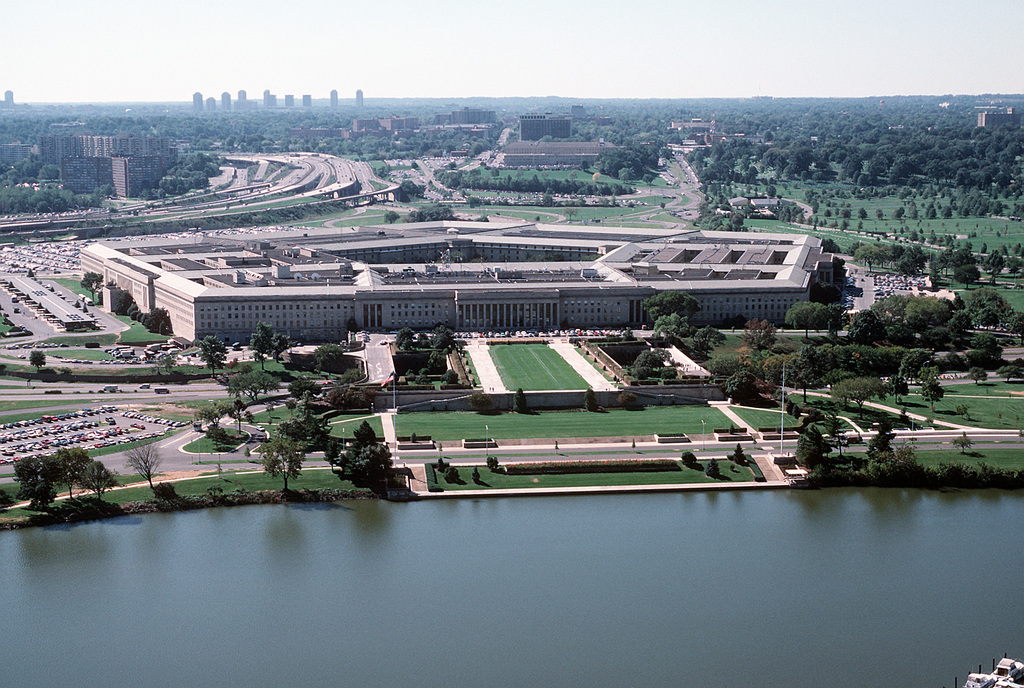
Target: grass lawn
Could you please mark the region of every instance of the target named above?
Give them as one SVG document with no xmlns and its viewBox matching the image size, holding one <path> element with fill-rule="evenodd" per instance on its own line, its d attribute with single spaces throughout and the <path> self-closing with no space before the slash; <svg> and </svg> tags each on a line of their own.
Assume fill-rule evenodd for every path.
<svg viewBox="0 0 1024 688">
<path fill-rule="evenodd" d="M 515 344 L 491 346 L 488 351 L 506 388 L 513 390 L 521 388 L 525 390 L 574 390 L 585 389 L 589 386 L 583 379 L 562 357 L 559 353 L 544 344 Z"/>
<path fill-rule="evenodd" d="M 971 426 L 999 429 L 1018 429 L 1024 426 L 1024 397 L 1017 399 L 998 397 L 973 396 L 969 397 L 959 396 L 947 389 L 943 399 L 935 403 L 935 412 L 931 411 L 929 404 L 923 401 L 920 395 L 914 394 L 902 398 L 910 413 L 917 413 L 936 420 Z M 959 405 L 967 406 L 970 417 L 970 421 L 956 413 L 954 408 Z M 895 399 L 889 398 L 885 402 L 895 406 Z"/>
<path fill-rule="evenodd" d="M 799 392 L 789 394 L 789 400 L 801 406 L 811 406 L 819 409 L 827 415 L 832 413 L 849 418 L 863 430 L 871 430 L 873 423 L 878 422 L 885 418 L 892 422 L 895 428 L 910 427 L 908 423 L 902 423 L 899 413 L 893 413 L 865 406 L 862 412 L 858 412 L 855 404 L 844 406 L 837 404 L 829 398 L 809 395 L 805 404 L 803 400 L 803 395 Z M 931 425 L 922 421 L 914 421 L 914 428 L 931 427 Z M 907 407 L 909 412 L 922 413 L 920 409 Z M 889 399 L 885 403 L 895 407 L 894 399 Z M 925 416 L 930 415 L 924 412 Z"/>
<path fill-rule="evenodd" d="M 764 427 L 779 428 L 780 419 L 784 419 L 784 427 L 789 428 L 796 427 L 798 421 L 789 414 L 780 414 L 779 409 L 760 409 L 732 407 L 730 409 L 756 429 Z"/>
<path fill-rule="evenodd" d="M 98 360 L 112 360 L 112 357 L 101 349 L 60 349 L 48 354 L 48 357 L 52 356 L 54 357 L 59 356 L 65 359 Z"/>
<path fill-rule="evenodd" d="M 399 414 L 396 420 L 398 434 L 431 435 L 433 439 L 448 441 L 484 437 L 486 424 L 489 437 L 496 439 L 632 436 L 659 434 L 701 434 L 701 419 L 705 420 L 708 432 L 715 427 L 728 426 L 728 420 L 718 409 L 707 406 L 666 406 L 646 408 L 638 411 L 612 410 L 606 412 L 590 413 L 583 411 L 554 411 L 523 415 L 511 413 L 496 415 L 485 415 L 472 412 L 427 412 Z"/>
<path fill-rule="evenodd" d="M 161 335 L 149 332 L 142 324 L 131 320 L 125 316 L 113 316 L 129 325 L 129 329 L 120 333 L 118 342 L 125 345 L 136 344 L 162 343 L 170 339 L 170 335 Z"/>
<path fill-rule="evenodd" d="M 225 493 L 241 488 L 249 491 L 278 490 L 283 489 L 283 480 L 279 478 L 272 478 L 261 472 L 255 473 L 226 473 L 191 480 L 179 481 L 173 484 L 178 495 L 202 495 L 207 493 L 208 488 L 215 486 L 222 488 Z M 289 488 L 297 490 L 323 488 L 335 488 L 345 490 L 356 489 L 350 481 L 341 481 L 331 470 L 310 468 L 304 471 L 299 478 L 289 480 Z M 104 494 L 103 500 L 110 503 L 122 503 L 134 501 L 146 501 L 152 499 L 152 491 L 146 486 L 111 491 Z M 15 509 L 0 513 L 0 521 L 17 520 L 37 513 L 23 509 Z M 17 491 L 18 485 L 2 484 L 0 490 L 8 492 L 13 496 Z M 154 482 L 160 482 L 158 477 Z"/>
<path fill-rule="evenodd" d="M 365 413 L 348 416 L 339 416 L 330 420 L 331 435 L 351 437 L 356 428 L 360 426 L 363 421 L 367 421 L 378 437 L 384 437 L 382 419 L 378 416 L 369 416 Z"/>
<path fill-rule="evenodd" d="M 930 466 L 934 466 L 944 462 L 948 463 L 957 462 L 969 464 L 986 463 L 996 468 L 1018 470 L 1024 469 L 1024 453 L 1019 449 L 1000 448 L 995 444 L 976 444 L 965 454 L 954 448 L 931 450 L 918 449 L 917 456 L 919 463 Z"/>
<path fill-rule="evenodd" d="M 186 444 L 182 449 L 186 452 L 191 453 L 202 453 L 207 454 L 226 453 L 239 446 L 248 436 L 244 433 L 239 433 L 233 429 L 226 429 L 227 437 L 224 442 L 216 442 L 205 436 Z"/>
<path fill-rule="evenodd" d="M 733 461 L 718 459 L 721 477 L 711 478 L 705 475 L 703 462 L 697 462 L 693 469 L 680 464 L 680 471 L 637 472 L 633 473 L 597 473 L 542 475 L 507 475 L 493 472 L 484 466 L 480 466 L 480 483 L 475 483 L 472 478 L 473 466 L 458 466 L 460 480 L 456 483 L 449 483 L 442 477 L 438 475 L 438 486 L 445 490 L 529 489 L 538 488 L 632 485 L 678 484 L 747 482 L 755 480 L 750 468 L 736 465 Z"/>
<path fill-rule="evenodd" d="M 47 339 L 44 343 L 59 344 L 66 343 L 72 346 L 81 346 L 88 343 L 97 343 L 103 346 L 108 346 L 113 344 L 118 341 L 118 334 L 91 334 L 78 336 L 60 336 Z"/>
</svg>

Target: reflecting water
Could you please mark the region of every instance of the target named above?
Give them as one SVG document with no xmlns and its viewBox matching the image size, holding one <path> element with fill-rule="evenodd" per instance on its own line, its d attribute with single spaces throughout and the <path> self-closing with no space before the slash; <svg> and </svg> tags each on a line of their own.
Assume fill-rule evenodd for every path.
<svg viewBox="0 0 1024 688">
<path fill-rule="evenodd" d="M 246 507 L 133 518 L 0 534 L 0 606 L 7 620 L 2 652 L 4 686 L 362 685 L 373 686 L 698 686 L 736 680 L 740 685 L 835 686 L 900 685 L 940 688 L 1001 653 L 1024 654 L 1024 579 L 1017 570 L 1024 496 L 997 492 L 952 494 L 912 491 L 854 490 L 798 493 L 714 493 L 461 501 Z"/>
</svg>

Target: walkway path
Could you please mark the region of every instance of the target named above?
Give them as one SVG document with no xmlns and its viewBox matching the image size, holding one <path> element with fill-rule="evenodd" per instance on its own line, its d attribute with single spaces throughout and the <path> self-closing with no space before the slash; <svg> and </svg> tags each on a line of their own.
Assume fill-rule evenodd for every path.
<svg viewBox="0 0 1024 688">
<path fill-rule="evenodd" d="M 596 391 L 615 391 L 617 387 L 603 376 L 591 363 L 584 358 L 572 344 L 564 340 L 548 342 L 549 347 L 556 351 L 584 380 L 588 386 Z"/>
<path fill-rule="evenodd" d="M 738 426 L 744 428 L 755 438 L 759 436 L 757 429 L 750 425 L 730 408 L 728 403 L 723 402 L 709 402 L 709 405 L 717 408 L 733 422 Z"/>
<path fill-rule="evenodd" d="M 504 385 L 493 361 L 490 356 L 487 345 L 471 340 L 467 343 L 466 350 L 472 361 L 476 372 L 480 379 L 480 384 L 485 393 L 504 393 L 508 391 Z"/>
<path fill-rule="evenodd" d="M 696 376 L 710 376 L 709 372 L 696 363 L 677 348 L 673 346 L 667 349 L 670 356 L 671 360 L 679 365 L 684 374 Z"/>
<path fill-rule="evenodd" d="M 394 411 L 388 411 L 383 413 L 379 414 L 381 419 L 385 441 L 389 446 L 397 446 L 397 436 Z"/>
</svg>

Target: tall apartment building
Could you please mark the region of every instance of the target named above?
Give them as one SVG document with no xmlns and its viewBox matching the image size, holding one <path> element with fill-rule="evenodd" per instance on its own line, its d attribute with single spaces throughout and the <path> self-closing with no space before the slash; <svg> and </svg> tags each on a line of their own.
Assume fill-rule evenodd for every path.
<svg viewBox="0 0 1024 688">
<path fill-rule="evenodd" d="M 284 103 L 285 107 L 294 107 L 295 101 L 294 95 L 290 94 L 286 94 Z"/>
<path fill-rule="evenodd" d="M 364 98 L 362 90 L 356 90 L 356 105 L 358 108 L 362 108 L 364 104 Z"/>
<path fill-rule="evenodd" d="M 263 92 L 263 101 L 264 107 L 277 107 L 277 97 L 273 94 L 268 89 Z"/>
<path fill-rule="evenodd" d="M 312 100 L 311 95 L 306 94 L 302 96 L 302 107 L 312 107 Z"/>
<path fill-rule="evenodd" d="M 74 193 L 90 193 L 100 187 L 113 183 L 112 170 L 112 158 L 91 156 L 87 157 L 66 157 L 61 162 L 61 177 L 63 188 Z"/>
<path fill-rule="evenodd" d="M 330 92 L 330 108 L 338 108 L 338 91 L 335 89 Z"/>
<path fill-rule="evenodd" d="M 1004 112 L 982 112 L 978 114 L 977 127 L 1021 126 L 1022 122 L 1022 113 L 1016 112 L 1014 108 L 1010 107 Z"/>
<path fill-rule="evenodd" d="M 532 114 L 520 116 L 520 141 L 537 141 L 548 135 L 554 138 L 567 138 L 571 136 L 571 127 L 572 117 L 565 115 L 554 115 L 548 113 L 544 114 Z"/>
<path fill-rule="evenodd" d="M 494 123 L 496 119 L 495 111 L 465 107 L 460 110 L 456 110 L 451 113 L 450 119 L 450 123 L 455 125 L 476 124 L 485 124 Z"/>
<path fill-rule="evenodd" d="M 237 94 L 237 109 L 244 110 L 248 108 L 247 94 L 245 90 L 239 90 Z"/>
<path fill-rule="evenodd" d="M 8 165 L 26 159 L 32 155 L 32 146 L 27 144 L 15 143 L 10 144 L 0 144 L 0 163 Z"/>
<path fill-rule="evenodd" d="M 216 112 L 217 103 L 216 98 L 211 96 L 206 99 L 205 104 L 205 108 L 207 112 Z"/>
<path fill-rule="evenodd" d="M 4 96 L 3 106 L 8 107 L 14 107 L 14 95 L 12 90 L 6 90 Z"/>
<path fill-rule="evenodd" d="M 224 111 L 231 111 L 231 95 L 227 92 L 223 92 L 221 96 L 221 106 Z"/>
<path fill-rule="evenodd" d="M 193 95 L 193 106 L 194 110 L 198 111 L 202 111 L 204 102 L 202 94 L 199 92 L 195 92 Z"/>
<path fill-rule="evenodd" d="M 123 197 L 131 197 L 138 196 L 144 188 L 156 185 L 163 175 L 164 170 L 161 158 L 157 156 L 118 156 L 109 159 L 111 166 L 112 182 L 117 195 Z"/>
</svg>

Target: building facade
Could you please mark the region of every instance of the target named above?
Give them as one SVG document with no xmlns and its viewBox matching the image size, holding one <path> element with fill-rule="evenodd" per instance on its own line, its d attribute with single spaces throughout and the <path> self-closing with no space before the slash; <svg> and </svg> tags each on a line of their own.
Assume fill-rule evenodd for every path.
<svg viewBox="0 0 1024 688">
<path fill-rule="evenodd" d="M 303 230 L 303 235 L 277 232 L 184 244 L 159 237 L 93 244 L 82 251 L 82 269 L 99 273 L 132 296 L 143 312 L 159 306 L 168 310 L 175 334 L 190 339 L 213 335 L 232 341 L 248 339 L 259 320 L 296 339 L 318 341 L 340 340 L 348 329 L 392 330 L 403 327 L 430 328 L 441 322 L 458 330 L 494 330 L 606 328 L 651 324 L 642 300 L 662 291 L 683 290 L 697 298 L 701 310 L 690 319 L 696 326 L 756 318 L 781 323 L 792 304 L 807 300 L 811 284 L 835 280 L 835 259 L 821 250 L 819 238 L 800 235 L 712 232 L 553 225 L 449 222 L 364 227 L 353 230 Z"/>
<path fill-rule="evenodd" d="M 572 117 L 564 115 L 538 114 L 520 115 L 520 141 L 538 141 L 546 136 L 554 138 L 569 138 L 571 134 L 571 127 Z"/>
<path fill-rule="evenodd" d="M 614 145 L 601 142 L 561 142 L 521 141 L 507 144 L 504 149 L 503 164 L 507 167 L 530 167 L 575 166 L 583 164 L 593 164 L 602 152 L 616 148 Z"/>
</svg>

